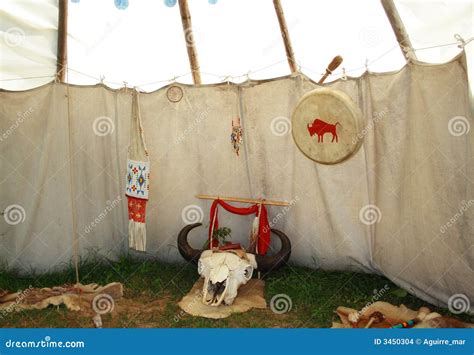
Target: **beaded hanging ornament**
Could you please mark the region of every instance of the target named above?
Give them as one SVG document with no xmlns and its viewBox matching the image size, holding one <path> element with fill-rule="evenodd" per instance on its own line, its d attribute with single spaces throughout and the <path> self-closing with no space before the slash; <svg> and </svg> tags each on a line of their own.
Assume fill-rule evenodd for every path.
<svg viewBox="0 0 474 355">
<path fill-rule="evenodd" d="M 235 123 L 233 119 L 232 122 L 232 132 L 230 138 L 231 138 L 231 142 L 233 149 L 237 156 L 239 156 L 240 146 L 242 144 L 243 140 L 243 131 L 241 126 L 240 119 L 238 116 L 236 121 Z"/>
<path fill-rule="evenodd" d="M 134 90 L 132 104 L 132 116 L 130 142 L 127 160 L 126 190 L 125 192 L 128 202 L 129 230 L 129 247 L 139 251 L 146 251 L 146 226 L 145 222 L 146 214 L 146 205 L 149 198 L 149 189 L 150 163 L 148 153 L 145 144 L 144 134 L 141 122 L 139 100 L 139 94 Z"/>
</svg>

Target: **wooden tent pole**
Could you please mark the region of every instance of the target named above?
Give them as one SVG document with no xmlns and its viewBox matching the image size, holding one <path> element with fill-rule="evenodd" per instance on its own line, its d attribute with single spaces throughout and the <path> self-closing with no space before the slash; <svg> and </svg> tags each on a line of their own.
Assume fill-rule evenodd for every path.
<svg viewBox="0 0 474 355">
<path fill-rule="evenodd" d="M 280 0 L 273 0 L 274 5 L 279 24 L 281 33 L 283 40 L 285 48 L 287 59 L 292 74 L 298 71 L 291 42 L 286 22 L 284 15 L 283 9 L 281 5 Z"/>
<path fill-rule="evenodd" d="M 393 0 L 381 0 L 381 3 L 387 16 L 401 49 L 404 56 L 407 61 L 411 59 L 417 59 L 416 54 L 414 51 L 410 40 L 408 34 L 396 8 Z M 411 54 L 404 50 L 404 47 L 410 49 Z"/>
<path fill-rule="evenodd" d="M 179 6 L 184 34 L 186 43 L 188 56 L 193 77 L 194 84 L 199 85 L 201 84 L 200 66 L 199 65 L 197 53 L 194 38 L 192 26 L 191 17 L 187 0 L 179 0 Z"/>
<path fill-rule="evenodd" d="M 235 197 L 228 197 L 218 196 L 199 194 L 195 197 L 201 199 L 215 200 L 220 199 L 220 200 L 236 202 L 249 203 L 254 203 L 264 205 L 289 206 L 289 203 L 284 201 L 263 200 L 261 199 L 251 199 Z"/>
<path fill-rule="evenodd" d="M 60 82 L 65 82 L 66 75 L 67 57 L 67 46 L 68 24 L 68 0 L 59 0 L 58 5 L 58 30 L 57 53 L 57 77 Z"/>
</svg>

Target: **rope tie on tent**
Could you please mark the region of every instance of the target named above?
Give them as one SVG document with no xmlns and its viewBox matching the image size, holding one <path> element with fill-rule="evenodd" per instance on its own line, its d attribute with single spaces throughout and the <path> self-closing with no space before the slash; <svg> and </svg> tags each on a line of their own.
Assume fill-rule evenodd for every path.
<svg viewBox="0 0 474 355">
<path fill-rule="evenodd" d="M 59 83 L 61 81 L 60 79 L 60 75 L 61 77 L 62 73 L 65 69 L 64 65 L 60 70 L 58 70 L 55 76 L 55 83 Z"/>
<path fill-rule="evenodd" d="M 250 75 L 251 71 L 248 71 L 246 75 L 246 81 L 251 81 Z"/>
<path fill-rule="evenodd" d="M 433 49 L 437 48 L 450 46 L 455 45 L 459 48 L 463 49 L 464 51 L 465 46 L 474 40 L 474 37 L 470 37 L 469 39 L 465 40 L 458 34 L 455 34 L 454 37 L 457 41 L 452 43 L 448 43 L 439 45 L 424 47 L 414 49 L 414 51 L 424 50 Z"/>
<path fill-rule="evenodd" d="M 469 38 L 467 41 L 463 39 L 463 37 L 461 35 L 457 34 L 455 34 L 454 37 L 458 42 L 458 48 L 464 49 L 467 44 L 471 42 L 474 38 L 474 37 Z"/>
<path fill-rule="evenodd" d="M 409 61 L 415 60 L 415 53 L 416 49 L 412 48 L 412 47 L 400 45 L 400 46 L 405 54 L 406 52 L 408 59 L 409 57 Z"/>
<path fill-rule="evenodd" d="M 342 73 L 341 80 L 346 81 L 347 81 L 347 77 L 345 68 L 342 68 Z"/>
<path fill-rule="evenodd" d="M 370 61 L 369 64 L 372 64 L 378 61 L 402 45 L 402 49 L 407 53 L 455 45 L 462 49 L 474 40 L 474 37 L 471 37 L 466 40 L 462 38 L 459 34 L 454 34 L 456 42 L 437 45 L 419 48 L 407 48 L 401 43 L 396 45 L 382 54 L 378 57 Z M 98 82 L 107 83 L 115 85 L 124 85 L 124 82 L 121 83 L 107 80 L 95 77 L 85 73 L 72 69 L 68 67 L 67 70 L 79 74 L 95 80 Z M 173 79 L 160 80 L 148 83 L 138 85 L 135 87 L 140 87 L 168 82 L 175 82 L 175 79 L 183 77 L 192 73 L 191 71 L 187 73 L 171 78 Z M 224 76 L 217 74 L 209 73 L 200 71 L 201 73 L 219 78 L 221 82 L 228 82 L 234 78 L 245 77 L 246 74 L 238 76 L 229 76 L 231 75 Z M 0 79 L 0 82 L 5 81 L 25 80 L 30 79 L 51 78 L 55 78 L 57 75 L 50 75 L 46 76 L 27 77 L 19 78 L 14 78 Z M 297 62 L 298 72 L 302 73 L 302 69 L 320 75 L 325 74 L 303 66 Z M 285 59 L 251 72 L 253 74 L 275 66 L 287 60 Z M 366 66 L 362 66 L 350 69 L 344 71 L 347 73 L 357 71 L 364 68 Z M 335 72 L 331 75 L 344 75 L 344 73 L 339 73 Z"/>
<path fill-rule="evenodd" d="M 224 76 L 222 80 L 222 82 L 226 82 L 229 86 L 231 80 L 233 77 L 229 75 L 225 76 Z"/>
</svg>

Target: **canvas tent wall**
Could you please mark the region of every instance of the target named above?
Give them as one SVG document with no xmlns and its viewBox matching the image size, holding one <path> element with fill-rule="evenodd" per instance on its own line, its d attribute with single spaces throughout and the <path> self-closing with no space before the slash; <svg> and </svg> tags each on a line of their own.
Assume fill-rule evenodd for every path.
<svg viewBox="0 0 474 355">
<path fill-rule="evenodd" d="M 166 96 L 166 88 L 140 96 L 141 112 L 152 165 L 152 183 L 148 214 L 148 256 L 174 262 L 181 260 L 176 248 L 176 234 L 183 225 L 195 218 L 206 221 L 209 203 L 192 197 L 197 193 L 267 197 L 295 202 L 287 213 L 273 207 L 269 210 L 276 226 L 289 234 L 295 246 L 291 262 L 314 268 L 356 270 L 381 273 L 423 299 L 444 305 L 452 294 L 464 294 L 474 301 L 472 284 L 473 252 L 473 167 L 472 120 L 465 54 L 461 53 L 451 61 L 438 65 L 414 62 L 397 71 L 381 74 L 367 73 L 358 78 L 339 80 L 327 85 L 345 91 L 361 107 L 367 124 L 363 147 L 350 160 L 335 166 L 318 165 L 304 157 L 293 143 L 288 123 L 293 107 L 302 95 L 317 86 L 307 76 L 299 75 L 258 82 L 245 82 L 240 86 L 226 83 L 197 87 L 182 85 L 184 96 L 178 104 L 170 103 Z M 131 89 L 112 90 L 102 85 L 80 86 L 50 83 L 38 88 L 19 92 L 1 91 L 0 96 L 0 124 L 1 140 L 0 163 L 1 199 L 5 217 L 1 220 L 0 257 L 9 268 L 41 272 L 64 266 L 73 256 L 73 235 L 79 236 L 79 254 L 84 257 L 93 250 L 113 259 L 127 250 L 126 205 L 123 198 L 126 154 L 131 112 Z M 243 157 L 235 158 L 229 143 L 230 121 L 241 116 L 244 129 Z M 250 224 L 250 219 L 222 214 L 220 224 L 232 227 L 234 237 L 245 244 Z M 363 208 L 374 205 L 378 223 L 364 223 Z M 7 221 L 5 215 L 9 206 L 19 206 L 19 219 Z M 196 248 L 204 242 L 205 228 L 191 236 Z M 106 124 L 106 134 L 97 133 L 97 123 Z M 453 130 L 453 121 L 463 123 L 464 131 Z M 72 216 L 77 220 L 77 231 L 72 230 Z"/>
</svg>

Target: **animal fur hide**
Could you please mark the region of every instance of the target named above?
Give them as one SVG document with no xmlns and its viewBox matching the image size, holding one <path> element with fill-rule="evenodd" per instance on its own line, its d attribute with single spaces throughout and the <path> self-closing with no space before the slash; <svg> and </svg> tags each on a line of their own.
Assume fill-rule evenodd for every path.
<svg viewBox="0 0 474 355">
<path fill-rule="evenodd" d="M 51 305 L 57 306 L 64 304 L 69 310 L 76 311 L 81 310 L 81 305 L 85 301 L 91 305 L 94 298 L 99 295 L 104 294 L 109 296 L 115 300 L 123 297 L 123 287 L 121 283 L 111 283 L 102 287 L 96 284 L 81 285 L 83 284 L 57 286 L 50 288 L 31 288 L 10 293 L 0 289 L 0 314 L 21 310 L 42 309 L 46 308 Z"/>
<path fill-rule="evenodd" d="M 332 328 L 389 328 L 395 325 L 412 320 L 416 320 L 413 328 L 474 328 L 474 324 L 463 322 L 455 318 L 443 316 L 435 312 L 431 312 L 428 307 L 422 307 L 417 311 L 412 310 L 403 305 L 395 306 L 386 302 L 376 302 L 359 311 L 346 307 L 338 307 L 336 313 L 341 320 L 341 323 L 333 322 Z M 376 318 L 377 313 L 383 315 L 383 320 L 371 320 L 371 318 Z"/>
</svg>

